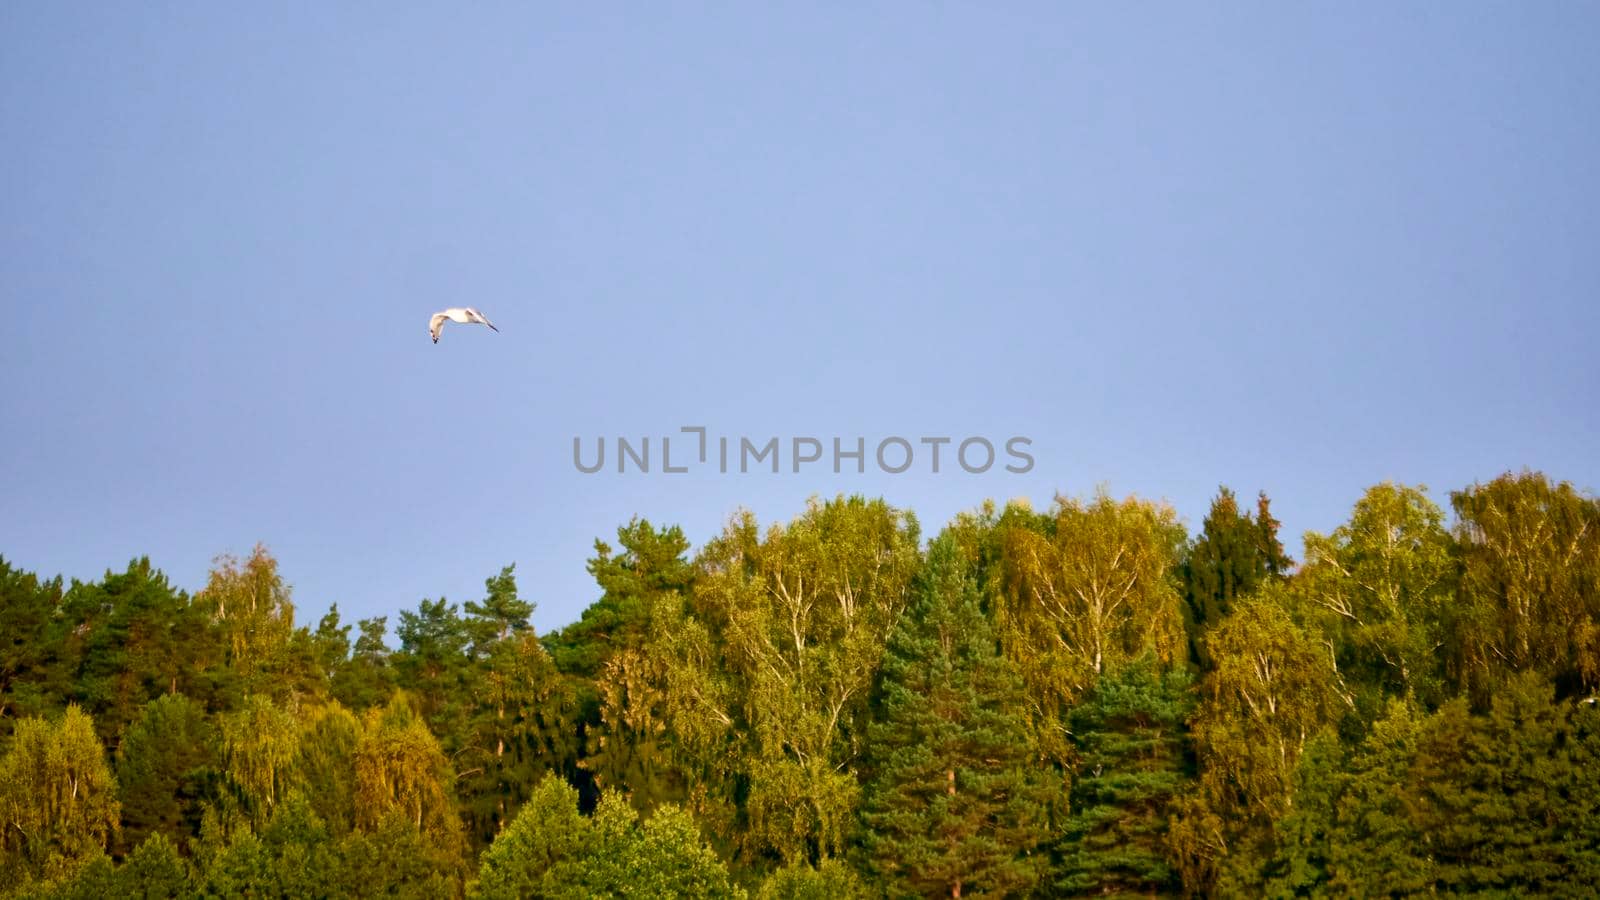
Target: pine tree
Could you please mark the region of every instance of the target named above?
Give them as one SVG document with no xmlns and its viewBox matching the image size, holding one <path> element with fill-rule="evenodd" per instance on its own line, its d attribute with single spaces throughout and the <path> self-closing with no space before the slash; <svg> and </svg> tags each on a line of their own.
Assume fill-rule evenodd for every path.
<svg viewBox="0 0 1600 900">
<path fill-rule="evenodd" d="M 51 621 L 61 602 L 63 592 L 61 578 L 43 582 L 34 574 L 14 568 L 0 555 L 0 741 L 9 736 L 17 720 L 45 712 L 49 696 L 46 668 L 60 642 L 50 634 Z"/>
<path fill-rule="evenodd" d="M 179 693 L 161 697 L 147 704 L 141 716 L 129 727 L 116 753 L 116 768 L 121 794 L 124 847 L 138 847 L 151 835 L 163 835 L 183 846 L 199 822 L 200 808 L 209 780 L 220 765 L 217 730 L 198 703 Z"/>
<path fill-rule="evenodd" d="M 959 897 L 964 893 L 1020 894 L 1029 891 L 1039 878 L 1045 857 L 1034 850 L 1044 838 L 1046 793 L 1051 780 L 1036 768 L 1037 757 L 1020 716 L 1022 681 L 1000 653 L 992 631 L 979 608 L 977 587 L 952 542 L 943 538 L 933 544 L 912 605 L 891 637 L 883 667 L 881 717 L 869 731 L 871 779 L 863 812 L 862 846 L 866 865 L 896 892 Z"/>
<path fill-rule="evenodd" d="M 544 640 L 557 667 L 569 678 L 583 753 L 578 783 L 587 800 L 593 802 L 599 789 L 626 788 L 630 800 L 641 809 L 687 798 L 687 782 L 666 744 L 661 705 L 665 660 L 649 644 L 667 623 L 656 619 L 658 609 L 667 611 L 662 618 L 679 618 L 687 589 L 694 581 L 694 568 L 686 557 L 689 543 L 678 527 L 658 529 L 637 517 L 617 530 L 621 553 L 599 540 L 587 567 L 604 593 L 577 621 Z"/>
<path fill-rule="evenodd" d="M 432 732 L 439 737 L 447 753 L 455 753 L 465 740 L 473 708 L 476 671 L 470 653 L 473 637 L 472 630 L 459 614 L 457 606 L 440 597 L 437 601 L 421 600 L 415 612 L 402 611 L 396 632 L 401 644 L 400 651 L 392 656 L 398 682 L 409 692 Z"/>
<path fill-rule="evenodd" d="M 1185 721 L 1194 707 L 1188 676 L 1182 670 L 1165 674 L 1147 657 L 1104 675 L 1069 717 L 1079 760 L 1071 794 L 1072 809 L 1059 846 L 1056 885 L 1060 894 L 1161 894 L 1178 889 L 1178 875 L 1168 859 L 1165 837 L 1173 798 L 1189 787 L 1193 775 L 1185 758 Z"/>
<path fill-rule="evenodd" d="M 588 561 L 588 570 L 603 592 L 601 598 L 584 610 L 579 621 L 546 637 L 545 643 L 560 670 L 589 680 L 598 676 L 606 662 L 616 651 L 641 644 L 652 598 L 664 593 L 683 594 L 694 580 L 694 568 L 686 557 L 690 542 L 676 525 L 659 529 L 646 520 L 636 518 L 617 529 L 620 554 L 603 541 L 595 540 L 595 556 Z"/>
<path fill-rule="evenodd" d="M 361 711 L 385 702 L 394 688 L 396 674 L 390 660 L 390 652 L 384 640 L 387 627 L 387 616 L 359 620 L 357 625 L 359 633 L 352 647 L 348 660 L 336 668 L 332 678 L 331 688 L 333 695 L 341 704 L 354 711 Z"/>
<path fill-rule="evenodd" d="M 533 603 L 519 599 L 513 564 L 504 567 L 499 574 L 486 580 L 486 596 L 482 604 L 469 601 L 463 607 L 468 630 L 471 636 L 473 654 L 480 659 L 486 658 L 495 644 L 530 627 L 529 619 L 535 608 Z"/>
</svg>

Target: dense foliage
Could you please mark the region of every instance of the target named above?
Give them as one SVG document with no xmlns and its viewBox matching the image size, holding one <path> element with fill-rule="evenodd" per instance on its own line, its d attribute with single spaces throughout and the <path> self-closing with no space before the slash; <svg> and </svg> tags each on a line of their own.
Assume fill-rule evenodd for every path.
<svg viewBox="0 0 1600 900">
<path fill-rule="evenodd" d="M 811 503 L 794 521 L 763 527 L 743 513 L 695 553 L 680 529 L 631 521 L 589 563 L 602 594 L 575 624 L 539 637 L 511 566 L 486 579 L 484 597 L 461 604 L 429 598 L 395 616 L 344 624 L 336 607 L 305 625 L 269 552 L 220 559 L 198 594 L 178 590 L 144 558 L 91 584 L 41 578 L 0 559 L 0 897 L 1152 896 L 1586 895 L 1600 875 L 1600 500 L 1536 473 L 1517 473 L 1450 494 L 1448 515 L 1422 488 L 1384 483 L 1368 490 L 1336 529 L 1305 535 L 1305 561 L 1288 559 L 1264 493 L 1250 512 L 1224 487 L 1192 538 L 1167 506 L 1135 498 L 1061 498 L 1044 513 L 1020 503 L 963 514 L 927 542 L 911 514 L 859 496 Z"/>
</svg>

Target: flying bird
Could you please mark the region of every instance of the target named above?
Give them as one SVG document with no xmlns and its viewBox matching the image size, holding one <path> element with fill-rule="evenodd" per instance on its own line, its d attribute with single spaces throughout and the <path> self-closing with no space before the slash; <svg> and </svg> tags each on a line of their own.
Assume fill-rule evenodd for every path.
<svg viewBox="0 0 1600 900">
<path fill-rule="evenodd" d="M 446 320 L 461 324 L 482 324 L 498 332 L 497 328 L 485 317 L 474 308 L 449 308 L 435 314 L 430 318 L 429 331 L 434 343 L 438 342 L 444 324 Z"/>
</svg>

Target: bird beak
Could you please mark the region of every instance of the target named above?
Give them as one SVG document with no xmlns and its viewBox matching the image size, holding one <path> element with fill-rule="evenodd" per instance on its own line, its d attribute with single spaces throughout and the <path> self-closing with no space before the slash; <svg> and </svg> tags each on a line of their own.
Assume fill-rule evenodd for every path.
<svg viewBox="0 0 1600 900">
<path fill-rule="evenodd" d="M 486 325 L 497 332 L 498 332 L 498 328 L 491 324 L 492 323 L 485 322 Z"/>
</svg>

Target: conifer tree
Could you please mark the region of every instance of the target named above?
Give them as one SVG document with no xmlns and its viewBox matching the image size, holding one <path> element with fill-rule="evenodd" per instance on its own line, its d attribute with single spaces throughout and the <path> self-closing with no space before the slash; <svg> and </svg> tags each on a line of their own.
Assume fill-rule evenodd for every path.
<svg viewBox="0 0 1600 900">
<path fill-rule="evenodd" d="M 1203 670 L 1212 667 L 1202 636 L 1229 614 L 1235 601 L 1251 592 L 1265 579 L 1285 574 L 1291 564 L 1277 537 L 1278 521 L 1271 516 L 1269 502 L 1264 492 L 1259 495 L 1256 519 L 1240 509 L 1232 489 L 1222 486 L 1203 522 L 1202 531 L 1190 548 L 1181 572 L 1191 631 L 1192 652 Z"/>
<path fill-rule="evenodd" d="M 1034 851 L 1045 836 L 1045 803 L 1052 779 L 1037 768 L 1028 733 L 1020 718 L 1022 682 L 998 649 L 994 635 L 979 608 L 977 587 L 952 541 L 942 538 L 932 546 L 912 604 L 888 643 L 882 682 L 881 718 L 869 732 L 871 779 L 862 815 L 861 839 L 865 863 L 894 892 L 959 897 L 964 893 L 1005 895 L 1027 893 L 1038 880 L 1046 857 Z"/>
<path fill-rule="evenodd" d="M 386 702 L 395 684 L 396 675 L 385 639 L 387 616 L 358 620 L 357 626 L 359 633 L 352 646 L 348 660 L 337 668 L 332 678 L 331 689 L 334 697 L 347 708 L 358 712 Z"/>
<path fill-rule="evenodd" d="M 499 574 L 486 580 L 486 596 L 482 603 L 468 601 L 463 608 L 467 629 L 471 636 L 472 653 L 479 659 L 486 658 L 495 644 L 530 627 L 529 619 L 535 608 L 533 603 L 519 599 L 513 564 L 504 567 Z"/>
<path fill-rule="evenodd" d="M 1594 885 L 1582 879 L 1600 870 L 1600 807 L 1596 807 L 1595 736 L 1587 727 L 1593 719 L 1574 728 L 1574 704 L 1557 698 L 1548 680 L 1534 673 L 1523 673 L 1502 683 L 1486 715 L 1472 715 L 1464 699 L 1448 703 L 1426 722 L 1418 741 L 1409 802 L 1411 821 L 1406 833 L 1418 841 L 1433 866 L 1433 892 L 1539 896 L 1576 896 Z"/>
<path fill-rule="evenodd" d="M 1194 705 L 1188 675 L 1181 670 L 1165 674 L 1147 657 L 1105 674 L 1071 714 L 1070 721 L 1078 754 L 1077 774 L 1071 789 L 1071 812 L 1057 851 L 1056 890 L 1064 895 L 1159 894 L 1177 890 L 1178 878 L 1164 840 L 1173 800 L 1189 787 L 1192 775 L 1185 757 L 1186 721 Z"/>
<path fill-rule="evenodd" d="M 61 642 L 51 633 L 52 619 L 60 604 L 63 592 L 61 579 L 41 580 L 36 574 L 16 569 L 0 555 L 0 741 L 9 736 L 17 720 L 45 712 L 50 696 L 46 668 Z"/>
<path fill-rule="evenodd" d="M 686 800 L 687 784 L 664 735 L 665 657 L 652 646 L 662 632 L 672 631 L 682 612 L 686 592 L 694 580 L 694 568 L 686 557 L 689 543 L 678 527 L 657 528 L 646 520 L 635 519 L 616 530 L 621 552 L 598 540 L 588 567 L 604 594 L 584 612 L 581 619 L 545 640 L 557 666 L 569 677 L 583 748 L 579 785 L 591 801 L 597 789 L 626 789 L 631 802 L 645 811 L 665 802 Z"/>
<path fill-rule="evenodd" d="M 620 552 L 601 540 L 594 541 L 595 555 L 588 562 L 588 570 L 602 590 L 601 598 L 584 610 L 579 620 L 547 637 L 545 643 L 563 673 L 590 679 L 597 677 L 613 652 L 643 644 L 643 633 L 653 599 L 665 593 L 682 595 L 694 580 L 694 568 L 687 558 L 689 542 L 678 526 L 659 528 L 637 517 L 616 530 Z"/>
<path fill-rule="evenodd" d="M 152 700 L 125 734 L 116 754 L 116 768 L 121 794 L 124 847 L 139 847 L 152 835 L 164 835 L 182 847 L 191 832 L 198 827 L 201 805 L 209 782 L 220 765 L 217 730 L 198 703 L 179 693 Z"/>
</svg>

